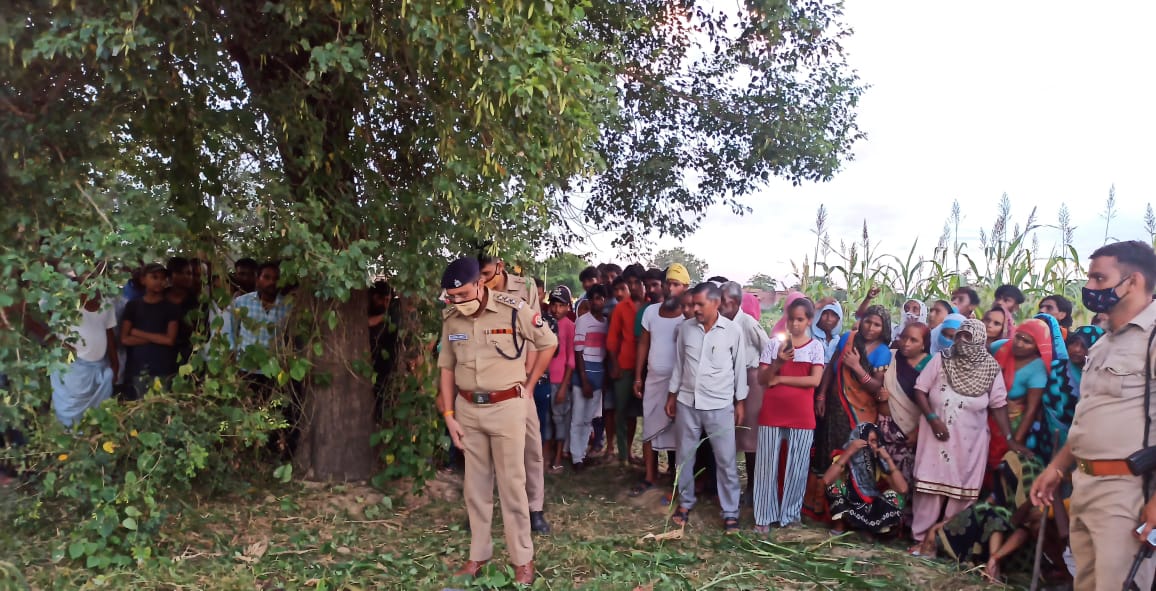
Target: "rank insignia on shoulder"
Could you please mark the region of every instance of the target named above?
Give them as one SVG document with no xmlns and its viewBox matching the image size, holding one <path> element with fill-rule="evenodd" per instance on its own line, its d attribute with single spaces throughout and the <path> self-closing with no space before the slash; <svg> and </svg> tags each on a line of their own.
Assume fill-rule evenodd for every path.
<svg viewBox="0 0 1156 591">
<path fill-rule="evenodd" d="M 540 313 L 534 315 L 533 320 L 533 327 L 540 328 L 544 325 L 544 321 Z"/>
<path fill-rule="evenodd" d="M 521 299 L 504 292 L 491 292 L 493 298 L 498 302 L 517 309 L 521 309 L 526 303 Z"/>
</svg>

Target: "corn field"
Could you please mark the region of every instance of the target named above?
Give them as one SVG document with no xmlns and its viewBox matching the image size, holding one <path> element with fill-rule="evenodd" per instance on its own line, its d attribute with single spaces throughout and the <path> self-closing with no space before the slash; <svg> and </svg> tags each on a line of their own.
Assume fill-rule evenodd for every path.
<svg viewBox="0 0 1156 591">
<path fill-rule="evenodd" d="M 1090 314 L 1079 305 L 1081 288 L 1086 278 L 1086 253 L 1083 257 L 1072 244 L 1074 228 L 1067 207 L 1061 204 L 1055 225 L 1041 223 L 1034 208 L 1023 225 L 1012 222 L 1010 199 L 1005 194 L 1001 199 L 993 226 L 980 229 L 978 245 L 960 241 L 961 213 L 959 203 L 955 202 L 931 258 L 916 254 L 919 247 L 918 239 L 902 254 L 882 252 L 877 242 L 873 243 L 866 220 L 856 241 L 831 244 L 826 206 L 820 206 L 811 232 L 816 238 L 814 250 L 801 264 L 791 261 L 796 288 L 814 299 L 831 295 L 851 306 L 857 305 L 874 286 L 881 289 L 876 301 L 898 309 L 907 297 L 927 302 L 939 299 L 950 300 L 951 291 L 963 285 L 977 290 L 985 308 L 994 300 L 994 291 L 999 285 L 1010 284 L 1019 287 L 1028 299 L 1020 314 L 1034 313 L 1040 299 L 1050 294 L 1060 294 L 1077 303 L 1076 322 L 1090 321 Z M 1105 242 L 1115 241 L 1110 234 L 1110 225 L 1116 214 L 1113 187 L 1103 214 Z M 1156 215 L 1149 204 L 1144 219 L 1148 240 L 1156 245 Z M 1045 252 L 1039 245 L 1040 233 L 1053 232 L 1054 246 Z"/>
</svg>

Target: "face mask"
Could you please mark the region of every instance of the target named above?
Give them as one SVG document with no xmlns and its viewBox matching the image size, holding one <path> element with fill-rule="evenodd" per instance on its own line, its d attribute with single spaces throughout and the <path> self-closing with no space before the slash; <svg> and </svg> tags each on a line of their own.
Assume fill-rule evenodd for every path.
<svg viewBox="0 0 1156 591">
<path fill-rule="evenodd" d="M 1097 290 L 1093 290 L 1086 287 L 1082 288 L 1082 300 L 1085 307 L 1094 313 L 1107 313 L 1118 304 L 1121 298 L 1115 290 L 1128 279 L 1124 279 L 1114 287 Z"/>
<path fill-rule="evenodd" d="M 937 338 L 937 344 L 941 350 L 950 349 L 954 343 L 954 339 L 947 337 L 940 333 Z"/>
<path fill-rule="evenodd" d="M 456 310 L 465 316 L 472 316 L 477 313 L 482 303 L 477 299 L 452 304 Z"/>
<path fill-rule="evenodd" d="M 485 283 L 486 287 L 496 290 L 500 285 L 504 272 L 504 268 L 497 268 L 494 275 L 489 281 Z"/>
</svg>

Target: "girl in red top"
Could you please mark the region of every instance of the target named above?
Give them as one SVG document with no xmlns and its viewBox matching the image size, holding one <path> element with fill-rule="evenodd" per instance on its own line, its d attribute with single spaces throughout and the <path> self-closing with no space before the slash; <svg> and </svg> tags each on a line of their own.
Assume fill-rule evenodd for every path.
<svg viewBox="0 0 1156 591">
<path fill-rule="evenodd" d="M 809 299 L 799 298 L 788 305 L 785 311 L 787 334 L 775 334 L 762 353 L 758 375 L 759 383 L 766 387 L 759 419 L 754 492 L 755 531 L 766 533 L 773 522 L 787 527 L 800 521 L 816 421 L 814 391 L 820 383 L 825 363 L 825 349 L 822 343 L 812 340 L 810 329 L 815 310 L 814 305 Z M 780 453 L 784 442 L 788 448 L 784 474 L 778 474 Z M 779 497 L 780 477 L 782 481 L 782 498 Z"/>
</svg>

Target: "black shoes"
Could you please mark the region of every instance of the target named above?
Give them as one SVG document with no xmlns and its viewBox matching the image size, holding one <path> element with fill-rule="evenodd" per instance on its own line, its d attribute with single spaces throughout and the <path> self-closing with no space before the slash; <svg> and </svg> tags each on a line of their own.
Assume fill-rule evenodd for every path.
<svg viewBox="0 0 1156 591">
<path fill-rule="evenodd" d="M 531 527 L 531 531 L 538 534 L 549 534 L 551 530 L 549 523 L 544 519 L 544 512 L 540 511 L 535 512 L 530 512 Z"/>
</svg>

